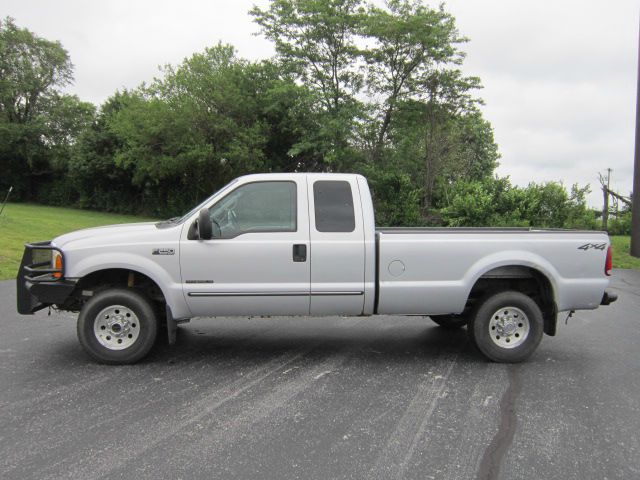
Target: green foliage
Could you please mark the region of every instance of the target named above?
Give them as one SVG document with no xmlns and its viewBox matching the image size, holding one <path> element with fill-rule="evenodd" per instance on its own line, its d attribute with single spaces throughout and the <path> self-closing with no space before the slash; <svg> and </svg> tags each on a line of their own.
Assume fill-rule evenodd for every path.
<svg viewBox="0 0 640 480">
<path fill-rule="evenodd" d="M 359 50 L 355 42 L 360 19 L 363 9 L 361 0 L 273 0 L 268 9 L 253 8 L 250 13 L 261 27 L 264 35 L 275 43 L 277 59 L 283 70 L 299 80 L 311 93 L 311 112 L 314 117 L 314 128 L 308 131 L 292 148 L 291 154 L 302 154 L 315 158 L 315 170 L 344 170 L 353 164 L 353 144 L 356 125 L 364 115 L 364 106 L 356 97 L 362 87 L 362 74 L 357 64 Z"/>
<path fill-rule="evenodd" d="M 380 170 L 365 166 L 360 172 L 367 177 L 371 190 L 373 200 L 376 208 L 375 212 L 377 225 L 386 226 L 416 226 L 422 222 L 419 203 L 421 191 L 413 185 L 410 177 L 405 173 L 387 170 Z"/>
<path fill-rule="evenodd" d="M 115 155 L 124 145 L 123 140 L 110 131 L 110 126 L 115 116 L 118 112 L 127 108 L 131 100 L 131 95 L 127 92 L 117 93 L 106 101 L 102 106 L 93 124 L 85 130 L 80 135 L 68 163 L 68 176 L 69 182 L 77 191 L 76 205 L 81 208 L 90 208 L 123 213 L 143 210 L 138 202 L 141 190 L 131 184 L 132 172 L 115 164 Z"/>
<path fill-rule="evenodd" d="M 632 215 L 630 211 L 628 211 L 621 214 L 617 217 L 612 218 L 610 217 L 608 221 L 608 231 L 610 235 L 622 236 L 624 235 L 628 236 L 631 235 L 632 219 Z"/>
<path fill-rule="evenodd" d="M 453 184 L 447 195 L 447 204 L 442 210 L 443 219 L 449 226 L 522 226 L 542 228 L 570 228 L 591 229 L 596 228 L 596 220 L 594 212 L 587 207 L 585 198 L 589 190 L 589 186 L 581 188 L 574 184 L 569 194 L 561 183 L 551 182 L 541 184 L 531 183 L 525 188 L 512 186 L 508 178 L 491 178 L 480 181 L 461 181 Z"/>
<path fill-rule="evenodd" d="M 322 160 L 317 165 L 324 170 L 349 170 L 365 161 L 369 171 L 382 171 L 379 178 L 391 178 L 395 175 L 409 177 L 411 192 L 421 191 L 414 207 L 430 208 L 442 194 L 443 185 L 462 179 L 478 179 L 490 176 L 497 165 L 498 154 L 491 127 L 482 117 L 476 106 L 480 101 L 471 93 L 480 87 L 479 78 L 463 76 L 459 68 L 464 56 L 457 46 L 467 40 L 459 36 L 453 17 L 440 8 L 433 9 L 412 0 L 390 0 L 382 7 L 355 0 L 273 0 L 267 9 L 254 8 L 251 12 L 266 37 L 274 41 L 279 60 L 285 69 L 310 88 L 314 104 L 311 110 L 317 127 L 304 133 L 301 141 L 294 146 L 292 153 L 305 152 Z"/>
<path fill-rule="evenodd" d="M 375 104 L 376 126 L 375 139 L 373 139 L 372 157 L 374 161 L 379 160 L 392 122 L 400 103 L 409 99 L 424 100 L 423 106 L 437 102 L 444 87 L 438 91 L 433 89 L 434 82 L 440 85 L 446 74 L 451 74 L 451 66 L 459 65 L 462 60 L 462 53 L 456 49 L 456 44 L 463 42 L 456 29 L 454 19 L 441 8 L 437 10 L 431 9 L 417 2 L 397 0 L 389 0 L 385 9 L 370 5 L 367 14 L 360 16 L 360 32 L 367 39 L 373 41 L 373 46 L 361 52 L 366 64 L 366 76 L 369 93 L 383 100 Z M 456 88 L 460 98 L 470 99 L 466 94 L 468 89 L 478 86 L 474 83 L 467 88 Z"/>
<path fill-rule="evenodd" d="M 165 66 L 163 77 L 134 91 L 118 93 L 104 105 L 95 124 L 81 137 L 72 160 L 72 175 L 80 190 L 79 205 L 98 205 L 106 210 L 133 212 L 140 211 L 169 216 L 180 214 L 235 177 L 243 174 L 266 171 L 291 171 L 306 163 L 316 161 L 305 152 L 291 153 L 303 132 L 315 128 L 305 107 L 310 94 L 307 89 L 279 73 L 277 68 L 269 62 L 253 64 L 237 58 L 231 46 L 219 44 L 187 59 L 177 67 Z M 126 185 L 126 189 L 113 186 Z"/>
<path fill-rule="evenodd" d="M 439 208 L 446 205 L 446 195 L 451 185 L 459 181 L 470 181 L 491 178 L 496 167 L 499 156 L 490 124 L 475 110 L 463 113 L 453 114 L 433 105 L 410 101 L 405 103 L 399 108 L 390 135 L 393 148 L 388 150 L 386 157 L 392 159 L 391 163 L 410 175 L 415 186 L 422 190 L 421 204 L 426 208 Z"/>
<path fill-rule="evenodd" d="M 29 198 L 33 196 L 42 180 L 52 173 L 52 164 L 59 162 L 94 108 L 72 96 L 62 95 L 58 89 L 70 83 L 72 79 L 72 65 L 67 52 L 60 43 L 43 39 L 26 29 L 17 27 L 10 17 L 0 20 L 0 168 L 8 174 L 0 176 L 0 188 L 3 192 L 11 185 L 15 186 L 14 198 Z M 77 122 L 73 117 L 77 115 Z"/>
</svg>

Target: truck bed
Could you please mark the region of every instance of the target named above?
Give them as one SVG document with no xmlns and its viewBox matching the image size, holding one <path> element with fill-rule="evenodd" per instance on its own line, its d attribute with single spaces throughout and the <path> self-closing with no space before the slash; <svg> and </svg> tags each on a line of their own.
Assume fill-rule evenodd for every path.
<svg viewBox="0 0 640 480">
<path fill-rule="evenodd" d="M 378 296 L 377 294 L 377 313 L 433 314 L 462 313 L 472 288 L 481 277 L 494 274 L 497 269 L 516 268 L 546 277 L 552 287 L 558 311 L 597 308 L 600 304 L 603 292 L 608 283 L 604 268 L 609 240 L 606 232 L 552 229 L 508 228 L 405 228 L 376 228 Z"/>
</svg>

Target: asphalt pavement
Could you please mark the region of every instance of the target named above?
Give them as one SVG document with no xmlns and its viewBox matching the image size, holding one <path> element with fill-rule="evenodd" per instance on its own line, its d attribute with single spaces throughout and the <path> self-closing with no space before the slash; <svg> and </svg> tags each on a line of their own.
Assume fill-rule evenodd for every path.
<svg viewBox="0 0 640 480">
<path fill-rule="evenodd" d="M 302 318 L 233 318 L 197 319 L 179 328 L 177 344 L 171 348 L 160 342 L 145 361 L 136 365 L 113 367 L 93 363 L 79 346 L 75 333 L 75 316 L 63 312 L 20 317 L 15 311 L 15 283 L 0 282 L 0 479 L 124 478 L 147 479 L 479 479 L 640 479 L 640 271 L 617 270 L 611 282 L 619 301 L 595 311 L 579 312 L 565 325 L 563 318 L 556 337 L 545 336 L 536 354 L 526 363 L 515 365 L 490 364 L 468 342 L 465 330 L 446 332 L 424 317 Z"/>
</svg>

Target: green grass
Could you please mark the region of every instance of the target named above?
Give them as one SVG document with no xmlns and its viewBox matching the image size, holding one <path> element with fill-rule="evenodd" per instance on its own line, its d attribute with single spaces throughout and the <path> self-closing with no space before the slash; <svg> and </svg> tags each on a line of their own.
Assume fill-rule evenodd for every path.
<svg viewBox="0 0 640 480">
<path fill-rule="evenodd" d="M 23 253 L 25 243 L 36 241 L 49 240 L 61 234 L 80 229 L 111 224 L 147 221 L 152 219 L 133 216 L 112 214 L 92 211 L 27 204 L 20 204 L 8 203 L 0 217 L 0 280 L 15 278 Z"/>
<path fill-rule="evenodd" d="M 610 236 L 613 247 L 613 264 L 614 268 L 633 269 L 640 269 L 640 258 L 633 257 L 629 254 L 630 248 L 630 236 Z"/>
</svg>

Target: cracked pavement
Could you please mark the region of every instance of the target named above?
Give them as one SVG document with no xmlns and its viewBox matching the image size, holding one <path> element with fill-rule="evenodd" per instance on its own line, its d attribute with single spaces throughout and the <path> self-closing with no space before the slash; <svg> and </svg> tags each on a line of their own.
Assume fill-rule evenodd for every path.
<svg viewBox="0 0 640 480">
<path fill-rule="evenodd" d="M 465 330 L 446 332 L 427 318 L 415 317 L 197 319 L 179 328 L 177 344 L 170 348 L 160 341 L 147 359 L 137 365 L 116 367 L 95 364 L 84 354 L 75 337 L 75 315 L 43 312 L 24 318 L 15 313 L 15 282 L 0 282 L 0 478 L 7 479 L 187 478 L 256 479 L 522 479 L 555 478 L 571 479 L 640 478 L 640 271 L 616 270 L 611 285 L 620 296 L 616 304 L 596 310 L 577 312 L 566 326 L 560 317 L 557 337 L 544 337 L 537 352 L 526 364 L 502 365 L 488 362 L 468 343 Z"/>
</svg>

